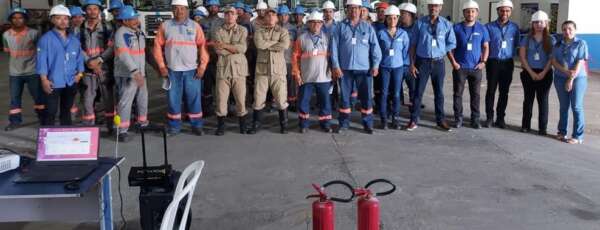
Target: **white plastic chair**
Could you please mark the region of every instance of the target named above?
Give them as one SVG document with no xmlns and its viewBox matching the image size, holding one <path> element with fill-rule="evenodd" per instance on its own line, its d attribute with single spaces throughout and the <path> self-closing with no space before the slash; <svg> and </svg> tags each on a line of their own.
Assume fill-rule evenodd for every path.
<svg viewBox="0 0 600 230">
<path fill-rule="evenodd" d="M 184 230 L 187 224 L 188 217 L 192 199 L 195 188 L 201 174 L 201 172 L 204 166 L 204 161 L 200 160 L 201 161 L 196 161 L 189 165 L 182 173 L 179 179 L 175 190 L 173 199 L 167 208 L 163 217 L 161 224 L 160 230 L 172 230 L 174 226 L 176 216 L 180 203 L 186 195 L 187 197 L 186 206 L 179 222 L 179 230 Z"/>
</svg>

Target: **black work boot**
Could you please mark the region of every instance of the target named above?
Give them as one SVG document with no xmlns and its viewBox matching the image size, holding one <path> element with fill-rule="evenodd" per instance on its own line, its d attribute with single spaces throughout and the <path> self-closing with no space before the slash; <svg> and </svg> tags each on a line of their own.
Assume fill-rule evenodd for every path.
<svg viewBox="0 0 600 230">
<path fill-rule="evenodd" d="M 246 116 L 243 116 L 239 117 L 239 126 L 240 134 L 246 134 L 247 130 L 246 125 Z"/>
<path fill-rule="evenodd" d="M 248 129 L 247 134 L 255 134 L 258 130 L 260 127 L 260 122 L 262 114 L 262 110 L 254 110 L 252 124 L 250 129 Z"/>
<path fill-rule="evenodd" d="M 282 134 L 286 134 L 287 132 L 288 114 L 287 110 L 283 109 L 285 110 L 279 110 L 279 115 L 280 129 L 280 133 Z"/>
<path fill-rule="evenodd" d="M 215 135 L 219 136 L 223 136 L 224 134 L 225 126 L 224 117 L 218 116 L 220 117 L 217 117 L 218 122 L 217 127 L 217 131 L 216 129 Z"/>
</svg>

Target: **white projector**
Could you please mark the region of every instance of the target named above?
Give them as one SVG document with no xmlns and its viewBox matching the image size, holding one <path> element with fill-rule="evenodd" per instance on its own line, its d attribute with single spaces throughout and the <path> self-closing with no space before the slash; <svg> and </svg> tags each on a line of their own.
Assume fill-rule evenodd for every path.
<svg viewBox="0 0 600 230">
<path fill-rule="evenodd" d="M 0 173 L 1 173 L 15 169 L 19 167 L 19 159 L 20 159 L 18 155 L 5 150 L 0 150 Z"/>
</svg>

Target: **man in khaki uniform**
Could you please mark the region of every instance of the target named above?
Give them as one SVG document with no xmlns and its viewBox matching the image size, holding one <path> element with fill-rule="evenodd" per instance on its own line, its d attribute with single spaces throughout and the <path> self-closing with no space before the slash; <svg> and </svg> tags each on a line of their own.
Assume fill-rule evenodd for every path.
<svg viewBox="0 0 600 230">
<path fill-rule="evenodd" d="M 214 41 L 213 45 L 218 55 L 216 81 L 216 113 L 218 121 L 217 129 L 215 134 L 218 136 L 224 135 L 225 124 L 224 119 L 228 111 L 228 99 L 231 91 L 235 99 L 236 107 L 236 114 L 239 118 L 239 126 L 241 135 L 246 132 L 245 117 L 247 113 L 245 106 L 246 84 L 246 76 L 248 76 L 248 66 L 245 54 L 247 47 L 247 29 L 237 24 L 236 21 L 238 16 L 235 7 L 227 7 L 223 10 L 225 22 L 214 33 Z"/>
<path fill-rule="evenodd" d="M 254 104 L 253 122 L 252 127 L 247 133 L 254 134 L 260 126 L 261 112 L 265 105 L 267 91 L 270 89 L 274 97 L 276 106 L 279 111 L 280 133 L 287 133 L 287 121 L 288 123 L 287 109 L 288 105 L 287 100 L 287 85 L 286 76 L 287 70 L 284 55 L 284 51 L 290 46 L 290 39 L 288 30 L 277 25 L 277 13 L 275 8 L 269 8 L 264 20 L 263 26 L 259 28 L 254 36 L 254 40 L 257 50 L 257 59 L 255 79 Z"/>
</svg>

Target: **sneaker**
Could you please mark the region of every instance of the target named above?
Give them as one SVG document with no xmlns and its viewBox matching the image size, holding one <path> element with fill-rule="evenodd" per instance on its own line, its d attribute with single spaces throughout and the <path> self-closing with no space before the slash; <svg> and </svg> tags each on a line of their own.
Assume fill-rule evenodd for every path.
<svg viewBox="0 0 600 230">
<path fill-rule="evenodd" d="M 494 124 L 497 128 L 504 129 L 506 128 L 506 124 L 504 120 L 502 119 L 498 119 Z"/>
<path fill-rule="evenodd" d="M 14 124 L 12 123 L 8 125 L 3 129 L 6 131 L 11 131 L 15 129 L 19 128 L 20 125 L 18 124 Z"/>
<path fill-rule="evenodd" d="M 193 132 L 191 133 L 197 136 L 202 136 L 204 133 L 201 127 L 192 127 L 191 131 Z"/>
<path fill-rule="evenodd" d="M 439 121 L 437 125 L 438 127 L 438 128 L 442 130 L 447 132 L 451 131 L 451 129 L 449 125 L 444 121 L 440 122 Z"/>
<path fill-rule="evenodd" d="M 167 131 L 167 136 L 170 137 L 172 137 L 177 135 L 181 132 L 176 130 L 170 129 Z"/>
<path fill-rule="evenodd" d="M 492 119 L 488 119 L 484 122 L 483 127 L 488 128 L 492 127 L 493 121 Z"/>
<path fill-rule="evenodd" d="M 457 119 L 455 122 L 454 127 L 457 128 L 461 128 L 463 125 L 463 120 L 461 119 Z"/>
<path fill-rule="evenodd" d="M 479 119 L 476 119 L 471 121 L 471 125 L 473 129 L 480 129 L 481 127 L 481 125 Z"/>
<path fill-rule="evenodd" d="M 348 127 L 340 126 L 336 131 L 336 133 L 341 134 L 347 132 L 349 128 Z"/>
<path fill-rule="evenodd" d="M 529 133 L 531 131 L 530 128 L 522 127 L 520 130 L 520 132 L 525 133 Z"/>
<path fill-rule="evenodd" d="M 374 132 L 373 128 L 371 127 L 364 127 L 364 130 L 366 134 L 373 134 Z"/>
<path fill-rule="evenodd" d="M 299 132 L 303 134 L 308 132 L 308 128 L 301 128 L 300 127 Z"/>
<path fill-rule="evenodd" d="M 322 132 L 328 133 L 332 133 L 332 128 L 330 127 L 325 127 L 321 129 L 324 131 Z"/>
<path fill-rule="evenodd" d="M 125 142 L 123 143 L 130 141 L 131 139 L 131 135 L 130 137 L 128 133 L 120 133 L 118 136 L 118 141 L 121 142 Z"/>
<path fill-rule="evenodd" d="M 418 128 L 417 124 L 415 122 L 411 121 L 405 128 L 406 131 L 412 131 Z"/>
</svg>

